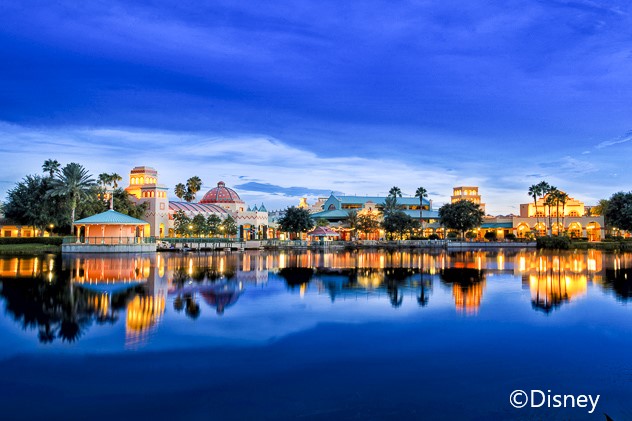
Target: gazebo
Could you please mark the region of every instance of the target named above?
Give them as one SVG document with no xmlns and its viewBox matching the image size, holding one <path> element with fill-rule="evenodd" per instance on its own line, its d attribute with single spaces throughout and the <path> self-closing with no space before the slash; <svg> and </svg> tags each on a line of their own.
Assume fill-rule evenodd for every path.
<svg viewBox="0 0 632 421">
<path fill-rule="evenodd" d="M 111 210 L 75 221 L 73 225 L 76 231 L 76 236 L 65 240 L 62 246 L 62 252 L 156 252 L 156 246 L 154 238 L 144 238 L 144 226 L 150 225 L 145 221 Z"/>
<path fill-rule="evenodd" d="M 308 233 L 308 236 L 314 239 L 317 239 L 321 241 L 331 241 L 332 239 L 340 236 L 340 234 L 334 231 L 328 227 L 316 227 L 314 230 Z"/>
</svg>

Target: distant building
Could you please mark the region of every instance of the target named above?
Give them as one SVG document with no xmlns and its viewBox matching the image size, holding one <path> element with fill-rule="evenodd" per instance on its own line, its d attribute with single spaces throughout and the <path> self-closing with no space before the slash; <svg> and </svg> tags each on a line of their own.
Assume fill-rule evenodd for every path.
<svg viewBox="0 0 632 421">
<path fill-rule="evenodd" d="M 461 200 L 467 200 L 474 203 L 478 204 L 483 212 L 485 212 L 485 204 L 481 202 L 481 197 L 478 190 L 479 188 L 475 186 L 462 186 L 458 187 L 453 187 L 453 194 L 451 197 L 451 204 Z"/>
<path fill-rule="evenodd" d="M 479 230 L 479 237 L 482 238 L 486 232 L 494 230 L 498 239 L 503 239 L 509 234 L 513 234 L 520 239 L 535 235 L 556 235 L 564 233 L 575 238 L 586 238 L 590 241 L 598 241 L 605 237 L 604 216 L 590 216 L 583 202 L 570 197 L 564 205 L 550 206 L 546 205 L 546 196 L 533 203 L 520 204 L 520 216 L 511 216 L 485 217 L 483 223 Z"/>
<path fill-rule="evenodd" d="M 307 202 L 307 198 L 303 197 L 305 198 L 301 198 L 299 203 L 298 208 L 305 209 L 306 209 L 311 213 L 315 213 L 323 211 L 323 207 L 328 198 L 326 197 L 319 197 L 316 202 L 312 205 L 311 205 Z"/>
<path fill-rule="evenodd" d="M 272 233 L 268 221 L 268 211 L 264 205 L 249 207 L 234 190 L 226 186 L 223 181 L 218 182 L 216 187 L 209 190 L 198 203 L 178 201 L 170 201 L 167 197 L 167 187 L 158 183 L 158 174 L 156 170 L 150 167 L 140 166 L 132 169 L 129 175 L 129 185 L 125 190 L 132 195 L 137 203 L 147 202 L 149 206 L 143 219 L 149 223 L 144 236 L 163 237 L 174 236 L 173 216 L 176 212 L 181 211 L 191 218 L 199 214 L 207 216 L 215 214 L 223 220 L 229 215 L 233 217 L 238 227 L 237 237 L 244 240 L 269 238 Z"/>
</svg>

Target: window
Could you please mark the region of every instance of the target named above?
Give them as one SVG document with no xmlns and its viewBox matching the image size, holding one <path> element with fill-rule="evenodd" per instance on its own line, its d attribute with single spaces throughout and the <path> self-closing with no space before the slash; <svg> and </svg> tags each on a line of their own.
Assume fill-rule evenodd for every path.
<svg viewBox="0 0 632 421">
<path fill-rule="evenodd" d="M 164 210 L 165 208 L 165 203 L 160 203 L 160 210 Z"/>
<path fill-rule="evenodd" d="M 362 208 L 362 205 L 360 204 L 342 204 L 341 208 L 344 209 L 358 209 Z M 331 206 L 330 207 L 331 209 Z"/>
</svg>

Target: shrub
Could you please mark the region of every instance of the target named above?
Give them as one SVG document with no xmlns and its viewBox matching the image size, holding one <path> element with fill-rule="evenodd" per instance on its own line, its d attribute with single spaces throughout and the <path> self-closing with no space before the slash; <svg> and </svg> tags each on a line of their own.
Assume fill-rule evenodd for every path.
<svg viewBox="0 0 632 421">
<path fill-rule="evenodd" d="M 497 234 L 495 230 L 491 230 L 493 231 L 488 231 L 484 234 L 484 238 L 490 241 L 493 241 L 497 239 Z"/>
<path fill-rule="evenodd" d="M 440 236 L 436 234 L 432 234 L 427 238 L 431 240 L 436 240 L 440 239 Z"/>
<path fill-rule="evenodd" d="M 537 238 L 537 248 L 542 249 L 549 249 L 568 250 L 571 246 L 571 242 L 570 238 L 563 236 L 544 236 Z"/>
<path fill-rule="evenodd" d="M 56 245 L 61 245 L 63 241 L 63 237 L 0 237 L 0 245 L 10 245 L 33 244 Z"/>
<path fill-rule="evenodd" d="M 505 235 L 505 239 L 512 241 L 516 240 L 516 235 L 512 233 L 510 233 Z"/>
</svg>

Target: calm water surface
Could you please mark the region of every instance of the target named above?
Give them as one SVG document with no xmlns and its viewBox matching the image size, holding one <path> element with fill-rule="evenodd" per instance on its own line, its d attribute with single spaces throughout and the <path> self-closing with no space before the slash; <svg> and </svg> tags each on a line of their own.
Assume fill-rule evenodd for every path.
<svg viewBox="0 0 632 421">
<path fill-rule="evenodd" d="M 0 258 L 0 419 L 222 419 L 605 419 L 604 412 L 617 421 L 632 418 L 632 254 L 608 254 L 597 251 L 556 253 L 530 251 L 510 252 L 305 252 L 273 254 L 254 252 L 223 254 L 88 255 Z M 596 410 L 589 415 L 590 408 L 513 408 L 508 397 L 515 390 L 540 390 L 547 394 L 600 395 Z"/>
</svg>

